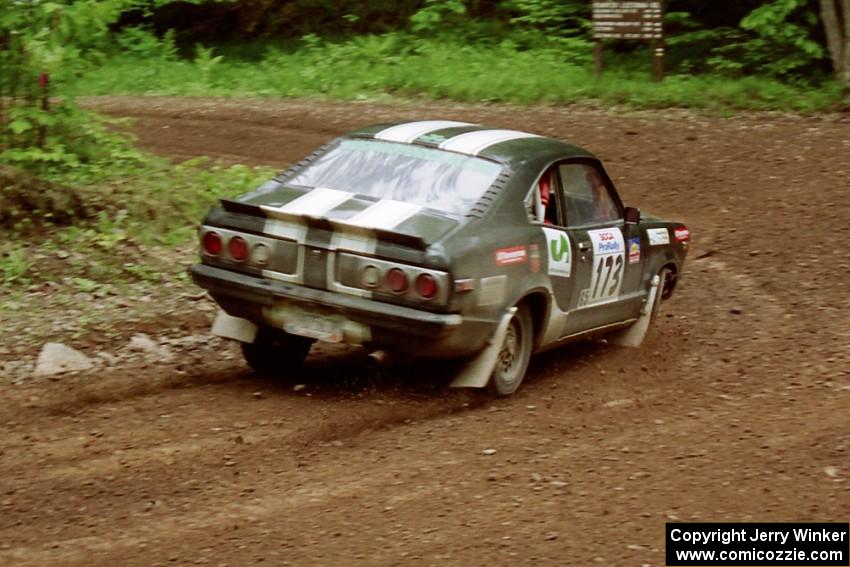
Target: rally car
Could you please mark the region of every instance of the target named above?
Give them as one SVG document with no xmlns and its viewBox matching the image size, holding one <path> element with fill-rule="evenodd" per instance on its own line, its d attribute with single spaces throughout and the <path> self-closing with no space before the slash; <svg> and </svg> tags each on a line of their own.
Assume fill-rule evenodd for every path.
<svg viewBox="0 0 850 567">
<path fill-rule="evenodd" d="M 190 269 L 194 281 L 208 291 L 221 308 L 212 332 L 241 342 L 246 362 L 259 373 L 289 374 L 304 361 L 314 340 L 362 345 L 374 352 L 430 357 L 459 357 L 468 361 L 452 385 L 486 387 L 501 396 L 512 394 L 522 382 L 532 353 L 592 334 L 607 332 L 611 341 L 633 346 L 640 345 L 659 302 L 674 292 L 691 237 L 684 224 L 642 215 L 637 208 L 625 207 L 598 158 L 578 146 L 534 134 L 445 120 L 432 120 L 370 126 L 335 139 L 261 187 L 234 200 L 223 200 L 208 212 L 200 230 L 200 262 Z"/>
</svg>

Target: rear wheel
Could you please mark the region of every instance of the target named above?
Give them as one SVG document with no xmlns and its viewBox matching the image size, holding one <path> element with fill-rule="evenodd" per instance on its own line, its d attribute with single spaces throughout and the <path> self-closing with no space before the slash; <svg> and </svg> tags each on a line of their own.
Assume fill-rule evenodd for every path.
<svg viewBox="0 0 850 567">
<path fill-rule="evenodd" d="M 530 360 L 533 342 L 533 323 L 528 307 L 524 304 L 519 306 L 509 322 L 505 336 L 498 355 L 495 367 L 488 383 L 488 388 L 494 395 L 502 397 L 511 395 L 518 389 L 523 380 Z"/>
<path fill-rule="evenodd" d="M 290 334 L 282 330 L 269 327 L 261 327 L 258 331 L 254 343 L 241 343 L 244 359 L 253 370 L 261 375 L 282 376 L 301 367 L 314 341 L 308 338 Z"/>
</svg>

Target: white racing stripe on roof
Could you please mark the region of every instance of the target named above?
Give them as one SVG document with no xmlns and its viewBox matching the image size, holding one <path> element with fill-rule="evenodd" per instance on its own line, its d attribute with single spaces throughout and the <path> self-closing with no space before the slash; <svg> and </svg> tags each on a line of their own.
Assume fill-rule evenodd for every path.
<svg viewBox="0 0 850 567">
<path fill-rule="evenodd" d="M 282 212 L 297 215 L 321 216 L 354 196 L 351 193 L 332 189 L 318 187 L 300 196 L 277 210 Z"/>
<path fill-rule="evenodd" d="M 416 139 L 428 133 L 447 128 L 459 126 L 468 126 L 472 124 L 464 122 L 441 120 L 433 120 L 429 121 L 422 121 L 412 122 L 396 125 L 383 130 L 375 134 L 375 138 L 381 140 L 408 143 L 412 142 Z"/>
<path fill-rule="evenodd" d="M 353 225 L 366 228 L 390 230 L 397 226 L 421 210 L 421 206 L 399 201 L 385 199 L 378 202 L 350 218 L 345 221 L 345 224 Z"/>
<path fill-rule="evenodd" d="M 440 144 L 438 148 L 442 149 L 472 155 L 477 155 L 488 147 L 498 143 L 524 138 L 539 137 L 538 135 L 512 130 L 494 129 L 496 130 L 482 130 L 465 133 L 451 138 Z"/>
</svg>

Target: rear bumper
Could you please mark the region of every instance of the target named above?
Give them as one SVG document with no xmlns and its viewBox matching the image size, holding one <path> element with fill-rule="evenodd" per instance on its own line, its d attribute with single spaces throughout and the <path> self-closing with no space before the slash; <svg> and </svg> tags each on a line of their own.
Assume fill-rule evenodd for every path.
<svg viewBox="0 0 850 567">
<path fill-rule="evenodd" d="M 232 271 L 204 264 L 196 264 L 190 268 L 190 274 L 196 284 L 207 290 L 219 305 L 230 315 L 247 319 L 261 325 L 271 324 L 263 314 L 265 308 L 270 308 L 284 300 L 331 310 L 354 322 L 368 326 L 371 330 L 369 344 L 411 353 L 436 356 L 456 356 L 473 353 L 480 349 L 495 326 L 495 322 L 466 320 L 460 314 L 439 314 L 338 293 L 315 289 Z"/>
</svg>

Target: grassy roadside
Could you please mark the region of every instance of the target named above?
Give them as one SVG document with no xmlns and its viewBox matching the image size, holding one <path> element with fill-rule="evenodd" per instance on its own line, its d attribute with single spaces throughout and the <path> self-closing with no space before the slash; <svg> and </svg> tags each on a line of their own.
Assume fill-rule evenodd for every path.
<svg viewBox="0 0 850 567">
<path fill-rule="evenodd" d="M 5 345 L 24 344 L 54 335 L 75 339 L 99 328 L 111 329 L 171 301 L 179 295 L 196 296 L 199 291 L 191 285 L 185 270 L 194 257 L 196 228 L 206 209 L 222 196 L 234 196 L 254 188 L 273 174 L 269 169 L 240 166 L 222 166 L 205 159 L 196 159 L 176 165 L 162 158 L 141 154 L 133 162 L 116 162 L 113 168 L 89 167 L 34 177 L 1 167 L 0 217 L 5 221 L 0 229 L 0 317 L 7 332 Z M 60 210 L 68 213 L 68 203 L 73 203 L 73 217 L 59 217 Z M 42 198 L 53 193 L 62 194 L 62 199 Z M 37 203 L 28 197 L 43 196 Z"/>
<path fill-rule="evenodd" d="M 149 49 L 144 53 L 124 53 L 107 58 L 99 67 L 88 72 L 75 86 L 77 94 L 153 94 L 182 96 L 321 97 L 348 99 L 374 98 L 387 95 L 485 102 L 628 105 L 639 108 L 687 107 L 714 110 L 787 110 L 806 113 L 828 110 L 842 100 L 839 85 L 828 82 L 821 86 L 797 85 L 765 77 L 732 78 L 714 75 L 670 75 L 661 84 L 650 81 L 648 63 L 616 64 L 598 79 L 592 72 L 586 52 L 555 48 L 521 49 L 509 42 L 492 45 L 466 44 L 432 40 L 407 41 L 392 35 L 359 37 L 340 44 L 315 40 L 295 50 L 269 46 L 250 54 L 230 50 L 219 56 L 210 48 L 197 47 L 193 59 L 180 59 L 171 51 Z"/>
</svg>

